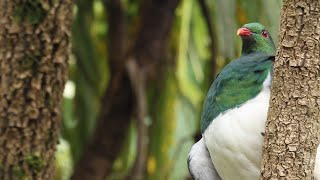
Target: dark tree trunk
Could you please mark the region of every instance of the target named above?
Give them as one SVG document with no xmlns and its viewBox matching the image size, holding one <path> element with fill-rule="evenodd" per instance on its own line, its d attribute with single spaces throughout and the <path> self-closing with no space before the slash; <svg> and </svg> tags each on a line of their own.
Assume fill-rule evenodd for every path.
<svg viewBox="0 0 320 180">
<path fill-rule="evenodd" d="M 133 111 L 137 111 L 138 116 L 137 117 L 138 121 L 142 121 L 147 110 L 135 107 L 143 107 L 144 102 L 139 102 L 142 100 L 138 85 L 145 84 L 156 76 L 159 71 L 159 66 L 163 66 L 167 39 L 179 0 L 162 0 L 144 1 L 140 16 L 139 29 L 132 47 L 126 52 L 126 29 L 124 13 L 119 0 L 111 0 L 106 3 L 109 10 L 110 26 L 110 53 L 111 80 L 102 103 L 103 107 L 94 135 L 85 152 L 76 167 L 72 179 L 81 179 L 104 180 L 111 172 L 114 161 L 120 152 L 126 136 L 128 127 L 132 118 Z M 141 176 L 141 171 L 144 171 L 144 167 L 146 158 L 141 156 L 142 153 L 138 152 L 138 156 L 132 174 L 133 178 Z M 139 77 L 145 77 L 137 80 L 129 75 L 130 68 L 132 64 L 139 73 Z M 145 141 L 140 139 L 140 144 L 144 147 L 139 147 L 138 151 L 145 150 Z M 139 134 L 147 132 L 147 129 L 142 129 Z M 143 93 L 146 90 L 143 88 L 142 96 L 146 96 Z M 143 158 L 142 162 L 139 158 Z M 145 152 L 144 156 L 148 155 Z"/>
<path fill-rule="evenodd" d="M 47 1 L 13 0 L 0 0 L 0 48 L 0 93 L 1 97 L 0 104 L 0 179 L 4 180 L 11 179 L 53 179 L 54 173 L 54 158 L 56 146 L 59 136 L 59 129 L 61 116 L 60 107 L 64 85 L 67 79 L 68 67 L 67 63 L 70 50 L 71 22 L 72 18 L 72 0 L 60 0 L 49 3 Z"/>
</svg>

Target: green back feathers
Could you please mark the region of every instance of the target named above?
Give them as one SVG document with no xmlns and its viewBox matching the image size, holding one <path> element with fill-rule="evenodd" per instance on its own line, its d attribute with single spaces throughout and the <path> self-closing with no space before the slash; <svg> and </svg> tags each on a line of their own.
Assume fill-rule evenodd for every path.
<svg viewBox="0 0 320 180">
<path fill-rule="evenodd" d="M 210 88 L 204 104 L 201 118 L 202 120 L 201 126 L 201 130 L 202 134 L 214 118 L 216 118 L 219 114 L 231 109 L 235 108 L 240 106 L 248 100 L 253 98 L 261 91 L 263 83 L 271 69 L 273 63 L 274 57 L 261 53 L 256 53 L 252 54 L 243 56 L 227 65 L 222 72 L 218 75 L 216 79 Z"/>
<path fill-rule="evenodd" d="M 251 36 L 242 36 L 243 45 L 242 48 L 242 54 L 240 58 L 229 63 L 219 74 L 210 88 L 204 103 L 201 119 L 201 132 L 203 133 L 209 125 L 218 115 L 236 107 L 239 107 L 247 101 L 255 97 L 262 89 L 262 85 L 271 69 L 273 64 L 276 49 L 271 37 L 264 27 L 258 23 L 251 23 L 243 26 L 251 31 Z"/>
</svg>

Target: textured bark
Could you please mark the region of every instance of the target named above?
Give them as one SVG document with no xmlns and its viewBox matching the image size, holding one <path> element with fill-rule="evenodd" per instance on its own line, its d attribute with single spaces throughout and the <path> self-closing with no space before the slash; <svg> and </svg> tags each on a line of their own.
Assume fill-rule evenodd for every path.
<svg viewBox="0 0 320 180">
<path fill-rule="evenodd" d="M 281 26 L 279 36 L 278 51 L 274 68 L 274 73 L 268 118 L 266 125 L 265 141 L 263 155 L 261 179 L 313 179 L 313 173 L 316 153 L 316 149 L 319 143 L 320 111 L 320 88 L 319 67 L 320 63 L 319 58 L 320 22 L 320 4 L 319 0 L 284 0 L 281 16 Z"/>
<path fill-rule="evenodd" d="M 142 3 L 144 6 L 141 11 L 138 33 L 132 47 L 129 51 L 123 51 L 123 45 L 127 39 L 116 39 L 127 35 L 124 23 L 125 21 L 121 5 L 121 1 L 115 0 L 107 1 L 107 5 L 109 10 L 109 18 L 114 20 L 110 21 L 110 38 L 110 47 L 109 52 L 114 54 L 110 54 L 111 80 L 103 100 L 103 108 L 95 131 L 93 137 L 80 161 L 77 164 L 72 179 L 80 179 L 103 180 L 111 173 L 113 163 L 120 152 L 134 111 L 136 106 L 143 106 L 144 102 L 139 102 L 138 95 L 141 91 L 132 87 L 136 84 L 147 84 L 144 81 L 150 80 L 157 75 L 164 63 L 167 38 L 174 18 L 174 13 L 179 1 L 180 0 L 155 0 L 151 1 L 147 0 Z M 128 71 L 129 61 L 133 61 L 134 66 L 139 68 L 138 70 L 144 78 L 138 80 L 144 82 L 131 82 Z M 144 170 L 145 160 L 136 159 L 140 162 L 134 163 L 140 167 L 135 167 L 132 176 L 139 177 Z M 120 56 L 115 52 L 121 52 Z M 139 142 L 144 146 L 144 142 Z M 126 52 L 125 56 L 121 53 Z M 140 132 L 145 133 L 144 129 Z M 142 115 L 147 113 L 143 111 Z M 144 148 L 138 148 L 139 151 Z M 117 47 L 121 47 L 120 51 Z M 139 171 L 136 175 L 135 171 Z M 142 154 L 147 156 L 147 153 Z"/>
<path fill-rule="evenodd" d="M 67 62 L 70 50 L 70 45 L 72 10 L 72 0 L 45 1 L 29 0 L 0 0 L 0 7 L 0 90 L 0 162 L 0 179 L 4 180 L 11 179 L 53 179 L 54 171 L 54 155 L 59 136 L 59 128 L 61 116 L 60 107 L 62 99 L 62 94 L 67 77 L 68 67 Z"/>
</svg>

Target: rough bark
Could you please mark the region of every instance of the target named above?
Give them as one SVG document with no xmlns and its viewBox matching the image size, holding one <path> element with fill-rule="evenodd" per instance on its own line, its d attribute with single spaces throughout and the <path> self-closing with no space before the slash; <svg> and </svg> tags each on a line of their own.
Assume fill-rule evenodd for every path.
<svg viewBox="0 0 320 180">
<path fill-rule="evenodd" d="M 106 178 L 111 172 L 114 161 L 120 152 L 127 133 L 127 129 L 135 109 L 137 111 L 137 119 L 143 120 L 143 116 L 147 113 L 143 110 L 142 114 L 136 107 L 143 107 L 146 102 L 137 102 L 146 98 L 139 98 L 142 91 L 138 88 L 132 87 L 138 84 L 146 84 L 146 81 L 152 79 L 151 77 L 156 77 L 157 73 L 164 62 L 165 52 L 167 39 L 174 17 L 174 13 L 179 1 L 180 0 L 157 0 L 149 1 L 147 0 L 142 3 L 144 5 L 141 12 L 138 32 L 132 48 L 125 52 L 125 56 L 114 54 L 110 56 L 111 67 L 111 80 L 103 100 L 103 108 L 95 131 L 93 137 L 86 150 L 76 167 L 72 179 L 84 179 L 101 180 Z M 115 22 L 110 28 L 115 28 L 109 31 L 112 38 L 112 44 L 110 44 L 110 53 L 115 53 L 116 47 L 122 47 L 122 44 L 113 45 L 113 43 L 126 42 L 121 40 L 118 42 L 116 33 L 126 33 L 123 23 L 123 9 L 118 5 L 121 5 L 120 1 L 115 0 L 115 2 L 107 2 L 107 6 L 116 6 L 110 9 L 109 18 L 115 18 L 122 22 L 110 21 L 110 23 Z M 135 163 L 138 167 L 134 168 L 132 176 L 139 177 L 144 170 L 145 159 L 140 159 L 141 154 L 146 155 L 148 153 L 138 153 L 137 163 Z M 145 78 L 139 78 L 141 82 L 131 82 L 133 78 L 129 78 L 129 71 L 130 63 L 137 67 L 139 72 L 140 76 Z M 138 151 L 144 151 L 145 141 L 138 143 L 144 147 L 139 146 Z M 148 130 L 142 129 L 141 133 L 145 134 Z M 137 175 L 135 171 L 139 171 Z"/>
<path fill-rule="evenodd" d="M 56 146 L 59 136 L 59 128 L 61 116 L 60 107 L 65 82 L 67 78 L 68 67 L 67 62 L 70 50 L 70 45 L 72 10 L 72 0 L 45 1 L 29 0 L 0 0 L 0 7 L 0 93 L 1 97 L 0 104 L 0 179 L 4 180 L 11 179 L 53 179 L 54 171 L 54 158 Z"/>
<path fill-rule="evenodd" d="M 278 50 L 274 67 L 274 72 L 268 119 L 266 125 L 265 141 L 263 154 L 261 179 L 313 179 L 313 173 L 316 153 L 316 149 L 319 143 L 320 111 L 320 80 L 319 76 L 320 64 L 319 58 L 320 22 L 320 4 L 319 0 L 284 0 L 281 15 L 281 26 L 279 36 Z"/>
</svg>

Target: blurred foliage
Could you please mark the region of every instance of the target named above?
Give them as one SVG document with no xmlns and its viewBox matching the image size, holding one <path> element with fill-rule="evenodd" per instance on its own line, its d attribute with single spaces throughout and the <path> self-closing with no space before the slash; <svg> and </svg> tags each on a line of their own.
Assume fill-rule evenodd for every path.
<svg viewBox="0 0 320 180">
<path fill-rule="evenodd" d="M 150 123 L 149 144 L 149 153 L 147 163 L 147 179 L 157 180 L 168 179 L 183 179 L 189 177 L 186 162 L 187 154 L 194 141 L 194 137 L 199 131 L 201 107 L 208 88 L 211 83 L 213 68 L 218 72 L 231 60 L 239 56 L 241 45 L 240 39 L 236 35 L 236 30 L 245 23 L 258 21 L 267 26 L 276 42 L 281 4 L 279 0 L 207 0 L 206 3 L 209 9 L 215 35 L 217 42 L 216 67 L 211 66 L 212 54 L 209 47 L 211 42 L 205 20 L 198 2 L 194 0 L 182 0 L 176 11 L 176 17 L 172 27 L 168 49 L 168 57 L 176 61 L 166 72 L 163 76 L 164 82 L 161 89 L 157 88 L 152 89 L 158 96 L 158 101 L 149 103 L 150 115 L 146 120 Z M 100 100 L 107 85 L 109 77 L 107 44 L 108 40 L 108 28 L 107 13 L 102 0 L 78 0 L 74 11 L 75 15 L 73 26 L 73 54 L 70 60 L 70 79 L 65 88 L 63 108 L 62 139 L 57 152 L 57 174 L 56 179 L 67 179 L 72 171 L 73 163 L 77 161 L 83 150 L 85 144 L 92 132 L 100 109 Z M 123 179 L 133 163 L 136 152 L 137 131 L 134 122 L 130 127 L 123 150 L 114 165 L 114 173 L 107 179 Z M 128 23 L 130 37 L 135 35 L 139 10 L 142 2 L 138 0 L 123 0 Z"/>
</svg>

